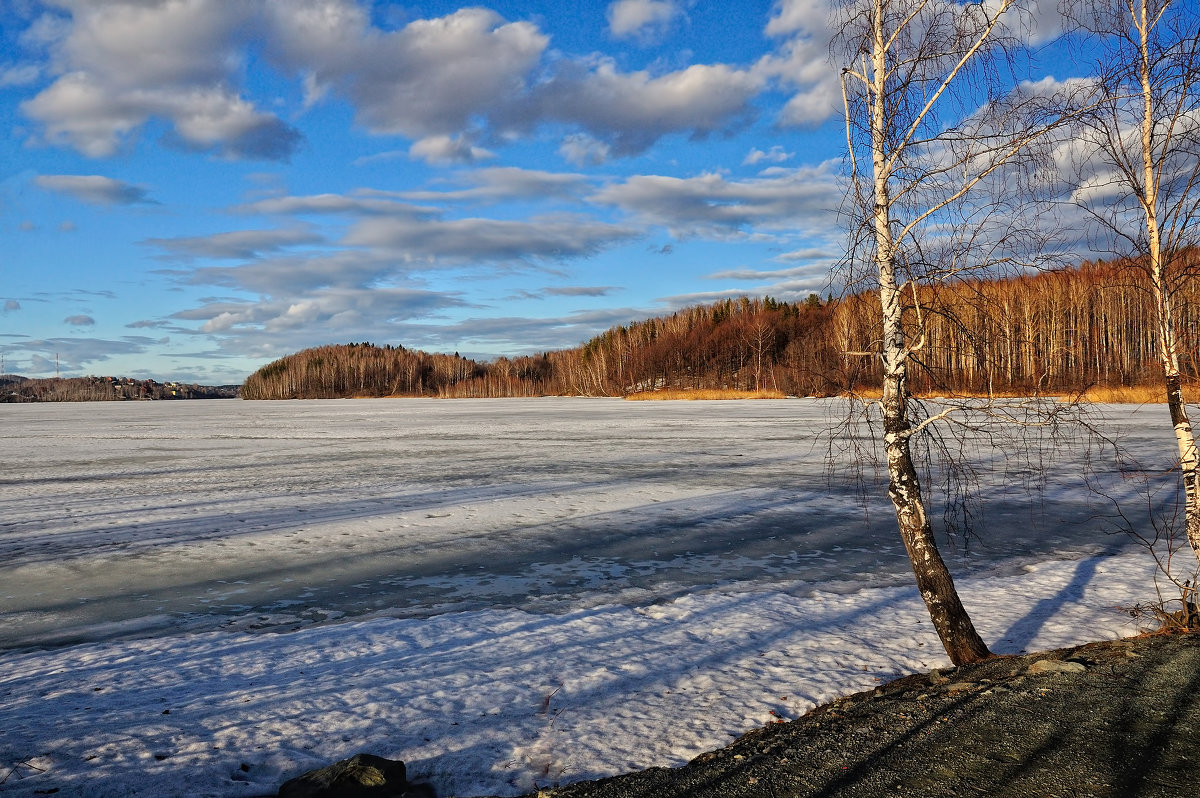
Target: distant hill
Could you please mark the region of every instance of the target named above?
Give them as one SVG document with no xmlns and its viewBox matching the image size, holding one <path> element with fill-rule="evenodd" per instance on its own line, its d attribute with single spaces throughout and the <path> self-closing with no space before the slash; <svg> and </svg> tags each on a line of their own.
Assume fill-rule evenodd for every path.
<svg viewBox="0 0 1200 798">
<path fill-rule="evenodd" d="M 16 375 L 0 375 L 0 402 L 8 403 L 149 400 L 236 398 L 241 386 L 204 386 L 174 382 L 159 382 L 149 379 L 141 380 L 123 377 L 28 378 Z"/>
<path fill-rule="evenodd" d="M 619 396 L 656 389 L 772 389 L 791 395 L 832 395 L 879 385 L 878 302 L 870 293 L 822 302 L 815 294 L 802 303 L 743 298 L 687 308 L 667 316 L 617 326 L 575 348 L 485 362 L 367 342 L 311 348 L 272 362 L 249 377 L 242 387 L 243 399 L 268 399 L 397 396 L 498 397 L 553 395 Z M 911 340 L 919 343 L 909 388 L 918 393 L 999 393 L 1070 392 L 1092 387 L 1117 387 L 1161 384 L 1152 301 L 1140 271 L 1128 264 L 1100 262 L 1064 271 L 994 280 L 967 281 L 907 291 Z M 1173 297 L 1187 344 L 1183 367 L 1191 380 L 1197 375 L 1196 351 L 1200 338 L 1200 292 L 1193 286 Z M 919 315 L 924 337 L 916 335 Z"/>
</svg>

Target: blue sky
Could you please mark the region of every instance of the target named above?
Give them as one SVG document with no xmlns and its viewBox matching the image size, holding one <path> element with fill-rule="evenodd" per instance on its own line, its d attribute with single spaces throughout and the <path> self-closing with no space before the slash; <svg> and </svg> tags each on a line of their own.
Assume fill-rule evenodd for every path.
<svg viewBox="0 0 1200 798">
<path fill-rule="evenodd" d="M 827 7 L 817 0 L 710 2 L 699 0 L 618 0 L 614 2 L 371 3 L 357 0 L 0 0 L 0 189 L 0 344 L 5 372 L 46 376 L 89 374 L 134 375 L 214 384 L 237 382 L 268 361 L 309 346 L 365 340 L 486 358 L 573 346 L 610 327 L 701 302 L 745 294 L 797 299 L 828 290 L 828 269 L 844 246 L 835 215 L 844 140 L 836 71 L 828 63 Z M 1041 68 L 1071 68 L 1050 54 Z"/>
</svg>

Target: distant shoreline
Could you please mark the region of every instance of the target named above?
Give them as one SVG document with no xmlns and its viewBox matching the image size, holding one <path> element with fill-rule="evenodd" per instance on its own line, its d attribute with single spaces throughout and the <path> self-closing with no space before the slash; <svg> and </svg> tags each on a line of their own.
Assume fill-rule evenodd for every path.
<svg viewBox="0 0 1200 798">
<path fill-rule="evenodd" d="M 125 377 L 98 376 L 41 378 L 28 378 L 20 375 L 0 374 L 0 403 L 80 402 L 103 401 L 138 401 L 237 398 L 240 394 L 241 385 L 203 386 L 198 384 Z"/>
</svg>

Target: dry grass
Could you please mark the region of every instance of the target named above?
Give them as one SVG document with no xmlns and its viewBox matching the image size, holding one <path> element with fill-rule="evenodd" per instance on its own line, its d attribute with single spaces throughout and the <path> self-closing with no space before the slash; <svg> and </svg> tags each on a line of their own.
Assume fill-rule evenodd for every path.
<svg viewBox="0 0 1200 798">
<path fill-rule="evenodd" d="M 1166 402 L 1166 393 L 1164 385 L 1150 386 L 1134 386 L 1092 387 L 1083 392 L 1080 398 L 1084 401 L 1096 403 L 1141 404 L 1158 404 Z M 1185 389 L 1185 399 L 1194 401 L 1196 390 Z"/>
<path fill-rule="evenodd" d="M 1078 396 L 1068 393 L 1043 398 L 1058 398 L 1065 401 L 1076 398 L 1089 403 L 1134 404 L 1162 404 L 1166 401 L 1164 385 L 1091 387 Z M 1014 399 L 1029 398 L 1026 394 L 999 392 L 994 394 L 972 393 L 954 394 L 954 398 L 1009 398 Z M 854 395 L 859 398 L 869 400 L 877 400 L 881 398 L 881 391 L 877 388 L 865 388 L 854 391 Z M 1200 386 L 1184 386 L 1184 400 L 1190 403 L 1200 402 Z M 923 393 L 918 396 L 925 399 L 948 398 L 946 393 Z"/>
<path fill-rule="evenodd" d="M 781 399 L 786 398 L 782 392 L 775 390 L 766 390 L 752 391 L 728 389 L 664 389 L 653 391 L 644 391 L 625 395 L 624 399 L 637 401 L 644 400 L 724 400 L 747 399 Z"/>
<path fill-rule="evenodd" d="M 978 392 L 948 393 L 944 391 L 935 391 L 933 392 L 918 392 L 914 395 L 921 399 L 1025 399 L 1030 398 L 1030 394 L 1015 392 L 998 392 L 988 393 Z M 857 398 L 867 400 L 878 400 L 882 398 L 882 392 L 879 387 L 855 389 L 852 395 Z M 842 393 L 843 397 L 850 394 Z M 1056 398 L 1052 396 L 1044 398 Z"/>
</svg>

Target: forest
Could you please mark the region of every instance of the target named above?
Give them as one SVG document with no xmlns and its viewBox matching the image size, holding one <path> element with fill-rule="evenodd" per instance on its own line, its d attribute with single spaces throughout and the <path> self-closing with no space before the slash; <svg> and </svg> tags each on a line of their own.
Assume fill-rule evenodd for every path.
<svg viewBox="0 0 1200 798">
<path fill-rule="evenodd" d="M 154 400 L 233 398 L 237 395 L 237 386 L 206 386 L 123 377 L 97 376 L 58 378 L 27 378 L 14 375 L 1 375 L 0 380 L 0 403 Z"/>
<path fill-rule="evenodd" d="M 247 399 L 371 397 L 520 397 L 550 395 L 619 396 L 664 389 L 773 390 L 789 395 L 826 396 L 871 389 L 881 380 L 878 300 L 867 293 L 823 300 L 814 294 L 801 304 L 746 297 L 683 309 L 670 315 L 616 326 L 575 348 L 480 362 L 457 355 L 431 354 L 391 344 L 352 343 L 311 348 L 269 363 L 247 379 L 240 394 Z M 915 350 L 908 384 L 914 393 L 989 395 L 1080 392 L 1086 388 L 1161 385 L 1155 309 L 1144 271 L 1131 262 L 1085 262 L 1071 269 L 990 280 L 967 280 L 911 287 L 905 291 L 907 333 L 922 344 Z M 1200 298 L 1189 280 L 1176 300 L 1186 379 L 1197 376 L 1194 343 L 1200 339 Z M 1177 269 L 1191 268 L 1194 257 L 1177 258 Z"/>
</svg>

